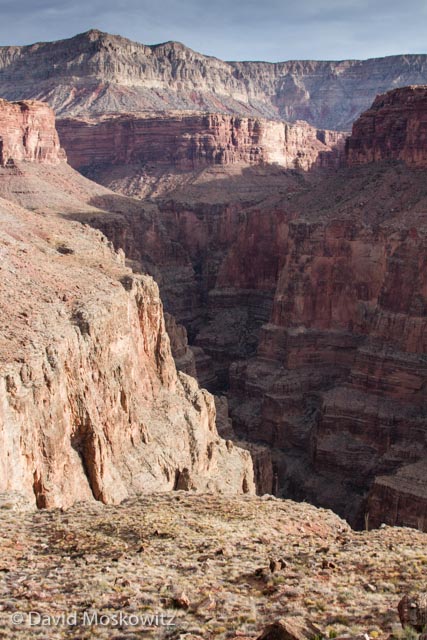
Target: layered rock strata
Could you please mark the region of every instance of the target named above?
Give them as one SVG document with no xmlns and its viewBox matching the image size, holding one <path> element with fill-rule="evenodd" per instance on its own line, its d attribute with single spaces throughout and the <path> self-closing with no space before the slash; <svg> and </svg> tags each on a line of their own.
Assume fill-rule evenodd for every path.
<svg viewBox="0 0 427 640">
<path fill-rule="evenodd" d="M 414 137 L 396 136 L 396 123 L 408 122 L 406 131 L 422 131 L 424 89 L 408 88 L 381 98 L 355 125 L 347 149 L 349 167 L 317 175 L 258 165 L 246 168 L 233 164 L 203 169 L 191 181 L 171 191 L 153 206 L 174 251 L 169 253 L 188 265 L 187 280 L 175 276 L 169 257 L 157 261 L 168 308 L 187 327 L 191 343 L 201 350 L 197 356 L 211 389 L 227 391 L 235 429 L 240 437 L 270 447 L 273 464 L 268 467 L 268 484 L 289 495 L 332 507 L 358 526 L 375 526 L 383 522 L 415 526 L 424 521 L 427 499 L 422 470 L 427 455 L 424 424 L 426 373 L 425 317 L 426 189 L 422 168 Z M 135 232 L 136 245 L 142 252 L 144 235 Z M 390 103 L 398 117 L 390 127 Z M 369 144 L 387 151 L 371 153 Z"/>
<path fill-rule="evenodd" d="M 0 47 L 0 94 L 10 100 L 34 98 L 46 100 L 60 115 L 86 115 L 98 113 L 185 110 L 231 113 L 240 115 L 282 119 L 294 122 L 302 119 L 321 129 L 349 130 L 353 121 L 371 104 L 376 95 L 398 86 L 427 83 L 427 57 L 423 55 L 399 55 L 368 60 L 260 62 L 227 62 L 200 54 L 177 42 L 170 42 L 149 46 L 133 42 L 125 38 L 93 30 L 69 39 L 48 43 L 38 43 L 28 46 Z"/>
<path fill-rule="evenodd" d="M 348 147 L 349 167 L 332 172 L 302 172 L 266 165 L 244 166 L 239 162 L 201 168 L 184 184 L 179 182 L 159 201 L 139 203 L 101 188 L 88 199 L 93 210 L 84 212 L 84 220 L 101 228 L 140 265 L 149 264 L 164 293 L 168 309 L 187 327 L 193 355 L 184 332 L 172 319 L 168 324 L 177 360 L 203 374 L 213 389 L 227 390 L 234 424 L 230 425 L 225 408 L 220 406 L 221 431 L 227 438 L 237 431 L 240 437 L 270 448 L 271 454 L 261 447 L 254 459 L 259 486 L 331 507 L 359 526 L 376 526 L 383 522 L 425 528 L 427 501 L 424 468 L 427 457 L 425 421 L 426 355 L 426 308 L 425 257 L 427 253 L 427 198 L 422 159 L 405 133 L 400 153 L 388 112 L 391 102 L 395 113 L 406 114 L 407 130 L 422 130 L 422 104 L 417 103 L 423 90 L 409 88 L 382 99 L 374 109 L 375 129 L 372 145 L 388 150 L 377 157 L 364 142 L 365 124 L 373 115 L 364 115 L 355 126 Z M 38 203 L 34 194 L 16 194 L 16 177 L 9 173 L 1 193 L 14 193 L 21 203 Z M 186 473 L 177 483 L 188 483 Z M 242 490 L 248 486 L 239 475 Z"/>
<path fill-rule="evenodd" d="M 389 476 L 408 463 L 426 459 L 425 424 L 425 388 L 427 381 L 425 332 L 426 320 L 421 304 L 425 284 L 421 275 L 415 276 L 426 250 L 425 231 L 417 241 L 406 231 L 386 227 L 374 229 L 347 221 L 323 223 L 296 221 L 290 224 L 286 262 L 279 277 L 270 322 L 262 327 L 257 358 L 231 367 L 233 417 L 236 428 L 247 436 L 268 444 L 285 455 L 279 464 L 281 484 L 297 497 L 305 497 L 333 507 L 360 526 L 368 513 L 372 525 L 379 525 L 383 521 L 416 526 L 426 513 L 427 497 L 423 474 L 415 474 L 416 466 L 406 468 L 406 484 L 399 476 Z M 394 498 L 379 500 L 380 492 L 390 484 L 406 506 L 388 509 Z M 366 503 L 367 490 L 374 484 L 374 488 Z M 376 481 L 376 475 L 387 476 Z"/>
<path fill-rule="evenodd" d="M 344 134 L 332 131 L 318 130 L 304 122 L 294 124 L 219 114 L 159 113 L 150 115 L 141 114 L 81 119 L 62 119 L 58 121 L 58 130 L 70 164 L 75 168 L 84 172 L 92 171 L 92 175 L 102 182 L 102 171 L 112 166 L 135 165 L 149 166 L 154 163 L 156 167 L 186 171 L 195 170 L 213 165 L 227 165 L 241 163 L 250 165 L 263 164 L 275 164 L 288 168 L 298 168 L 306 170 L 314 166 L 336 166 L 340 161 L 344 144 Z"/>
<path fill-rule="evenodd" d="M 411 86 L 404 89 L 391 91 L 384 95 L 378 96 L 369 110 L 365 112 L 354 124 L 352 135 L 348 140 L 346 150 L 348 164 L 353 165 L 384 161 L 402 161 L 414 168 L 427 168 L 427 86 Z"/>
<path fill-rule="evenodd" d="M 193 185 L 161 202 L 158 210 L 164 226 L 190 259 L 199 290 L 197 320 L 191 314 L 182 320 L 191 328 L 191 339 L 211 360 L 215 370 L 217 388 L 227 389 L 235 428 L 240 436 L 271 447 L 279 487 L 287 494 L 334 508 L 358 526 L 375 526 L 383 522 L 415 526 L 424 521 L 427 499 L 422 470 L 427 455 L 425 435 L 426 338 L 426 290 L 425 277 L 427 192 L 423 173 L 396 161 L 352 166 L 321 176 L 282 173 L 276 198 L 269 197 L 259 182 L 259 170 L 249 173 L 252 192 L 244 175 L 204 173 Z M 403 112 L 408 92 L 403 90 L 394 97 Z M 246 194 L 244 203 L 230 195 L 235 189 Z M 357 125 L 351 143 L 356 146 Z M 222 195 L 214 187 L 219 183 Z"/>
<path fill-rule="evenodd" d="M 66 157 L 60 146 L 58 135 L 55 126 L 55 118 L 51 109 L 45 104 L 34 101 L 26 101 L 11 103 L 0 99 L 0 166 L 6 166 L 13 167 L 17 161 L 33 161 L 41 163 L 58 163 Z"/>
</svg>

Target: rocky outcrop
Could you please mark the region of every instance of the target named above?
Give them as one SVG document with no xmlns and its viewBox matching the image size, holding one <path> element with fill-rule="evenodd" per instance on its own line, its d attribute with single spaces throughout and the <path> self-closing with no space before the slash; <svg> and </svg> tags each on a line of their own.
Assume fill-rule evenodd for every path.
<svg viewBox="0 0 427 640">
<path fill-rule="evenodd" d="M 414 596 L 406 594 L 399 603 L 398 607 L 399 617 L 403 628 L 409 627 L 416 630 L 419 634 L 423 632 L 427 623 L 427 593 L 420 593 Z"/>
<path fill-rule="evenodd" d="M 402 161 L 406 164 L 415 168 L 427 168 L 427 86 L 413 86 L 391 91 L 387 94 L 378 96 L 369 110 L 365 111 L 353 126 L 353 132 L 347 143 L 347 161 L 351 165 L 384 161 Z"/>
<path fill-rule="evenodd" d="M 250 454 L 220 439 L 215 424 L 216 411 L 213 397 L 188 375 L 176 372 L 157 285 L 150 276 L 136 275 L 124 264 L 124 252 L 117 252 L 101 233 L 70 219 L 66 216 L 103 217 L 105 224 L 121 221 L 120 215 L 96 209 L 88 200 L 116 198 L 112 193 L 85 180 L 64 163 L 50 166 L 16 159 L 16 171 L 0 167 L 0 193 L 9 199 L 0 198 L 0 249 L 1 261 L 0 312 L 3 319 L 0 334 L 0 493 L 18 494 L 40 507 L 67 506 L 76 501 L 94 499 L 114 504 L 136 493 L 177 489 L 248 493 L 255 492 Z M 33 213 L 19 205 L 28 205 L 37 210 Z"/>
<path fill-rule="evenodd" d="M 87 115 L 97 113 L 186 110 L 278 118 L 294 122 L 302 119 L 321 129 L 349 130 L 353 121 L 371 104 L 376 95 L 398 86 L 427 83 L 427 57 L 423 55 L 404 55 L 366 60 L 322 61 L 294 61 L 274 63 L 256 62 L 227 62 L 200 54 L 176 42 L 147 46 L 123 38 L 93 30 L 70 39 L 21 47 L 0 47 L 0 95 L 10 100 L 33 98 L 46 100 L 59 115 Z"/>
<path fill-rule="evenodd" d="M 308 640 L 314 636 L 319 634 L 319 629 L 309 621 L 300 616 L 294 616 L 296 617 L 283 618 L 267 626 L 257 640 Z"/>
<path fill-rule="evenodd" d="M 370 526 L 377 527 L 384 523 L 393 525 L 398 524 L 419 529 L 421 531 L 427 531 L 427 512 L 426 507 L 427 485 L 427 461 L 424 457 L 421 461 L 401 466 L 396 474 L 377 476 L 374 481 L 367 500 L 367 512 L 369 516 Z"/>
<path fill-rule="evenodd" d="M 57 132 L 55 128 L 55 118 L 52 110 L 44 103 L 33 101 L 26 101 L 11 103 L 0 99 L 0 166 L 13 168 L 17 162 L 22 161 L 45 163 L 56 163 L 65 159 L 65 152 L 61 149 Z"/>
<path fill-rule="evenodd" d="M 344 144 L 344 134 L 331 131 L 317 130 L 303 121 L 293 125 L 281 122 L 219 114 L 195 114 L 171 113 L 166 116 L 162 114 L 104 117 L 97 119 L 62 119 L 58 121 L 58 130 L 70 164 L 78 170 L 89 171 L 97 180 L 102 182 L 102 171 L 116 165 L 149 165 L 155 163 L 156 169 L 176 169 L 184 171 L 195 170 L 213 165 L 227 165 L 239 163 L 251 165 L 262 164 L 274 164 L 288 168 L 298 168 L 306 170 L 314 166 L 336 166 L 340 161 Z"/>
<path fill-rule="evenodd" d="M 175 318 L 168 313 L 164 313 L 165 325 L 170 341 L 171 350 L 177 369 L 193 377 L 197 377 L 196 364 L 195 356 L 188 344 L 187 332 L 184 326 L 177 323 Z"/>
</svg>

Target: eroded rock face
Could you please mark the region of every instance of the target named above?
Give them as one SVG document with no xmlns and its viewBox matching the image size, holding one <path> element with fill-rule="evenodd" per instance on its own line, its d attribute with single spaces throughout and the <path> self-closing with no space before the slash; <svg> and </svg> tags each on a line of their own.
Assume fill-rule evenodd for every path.
<svg viewBox="0 0 427 640">
<path fill-rule="evenodd" d="M 44 163 L 57 163 L 65 159 L 65 154 L 60 145 L 58 136 L 55 126 L 55 118 L 52 110 L 45 104 L 33 100 L 11 103 L 0 99 L 0 166 L 14 167 L 16 162 L 25 161 Z"/>
<path fill-rule="evenodd" d="M 378 96 L 369 110 L 365 111 L 353 126 L 353 132 L 347 143 L 347 160 L 350 165 L 375 162 L 387 160 L 399 160 L 415 168 L 427 168 L 427 86 L 412 86 L 391 91 L 384 95 Z"/>
<path fill-rule="evenodd" d="M 354 521 L 356 505 L 369 516 L 373 526 L 383 522 L 416 525 L 426 509 L 426 496 L 421 473 L 413 475 L 412 488 L 401 483 L 399 508 L 389 508 L 394 500 L 383 501 L 378 493 L 365 504 L 361 500 L 377 474 L 387 474 L 387 482 L 393 483 L 391 474 L 403 464 L 425 458 L 425 339 L 424 286 L 425 230 L 415 212 L 405 213 L 407 228 L 402 228 L 402 211 L 380 225 L 375 220 L 374 198 L 378 191 L 392 203 L 395 189 L 415 178 L 409 171 L 399 177 L 400 169 L 389 169 L 390 173 L 375 174 L 368 188 L 368 173 L 345 172 L 346 182 L 364 184 L 364 209 L 359 214 L 349 195 L 353 187 L 339 194 L 352 209 L 347 212 L 331 211 L 332 220 L 322 220 L 313 202 L 305 204 L 306 216 L 312 218 L 289 221 L 285 250 L 286 259 L 278 279 L 270 322 L 262 327 L 257 359 L 234 364 L 230 371 L 233 414 L 236 429 L 289 454 L 281 466 L 281 484 L 300 498 L 306 496 L 332 506 Z M 334 189 L 341 188 L 340 179 L 323 186 L 334 201 Z M 420 175 L 414 183 L 405 185 L 409 192 L 418 192 L 423 179 Z M 312 195 L 322 204 L 321 189 L 317 188 Z M 399 475 L 393 484 L 399 495 Z M 426 193 L 418 206 L 422 211 Z M 413 228 L 418 218 L 417 233 Z M 306 481 L 305 493 L 300 490 Z"/>
<path fill-rule="evenodd" d="M 249 452 L 228 445 L 217 435 L 214 398 L 190 376 L 176 372 L 157 285 L 150 276 L 136 275 L 124 265 L 124 253 L 116 251 L 100 232 L 67 219 L 67 215 L 102 217 L 114 224 L 121 216 L 97 209 L 87 201 L 98 198 L 115 198 L 114 194 L 83 179 L 63 163 L 52 167 L 16 160 L 16 171 L 1 167 L 0 203 L 0 306 L 2 321 L 0 336 L 0 493 L 12 496 L 17 494 L 41 507 L 67 506 L 76 501 L 94 499 L 114 504 L 135 493 L 179 489 L 247 493 L 254 493 L 253 470 Z M 27 204 L 38 210 L 35 214 L 19 205 Z"/>
<path fill-rule="evenodd" d="M 227 391 L 235 429 L 239 437 L 256 443 L 253 450 L 258 485 L 269 493 L 278 491 L 333 508 L 357 525 L 401 524 L 425 528 L 427 505 L 424 468 L 427 457 L 425 429 L 427 373 L 426 315 L 427 190 L 423 172 L 404 165 L 395 145 L 391 164 L 364 162 L 324 173 L 292 171 L 279 167 L 233 162 L 209 166 L 189 173 L 187 184 L 179 179 L 164 197 L 138 206 L 123 196 L 116 196 L 115 205 L 106 189 L 90 199 L 91 206 L 121 210 L 120 217 L 94 213 L 89 222 L 101 228 L 140 265 L 148 263 L 159 282 L 169 312 L 178 318 L 167 322 L 178 362 L 193 367 L 214 390 Z M 181 457 L 170 464 L 170 478 L 159 487 L 199 488 L 191 468 Z M 174 381 L 160 379 L 168 397 L 190 398 L 205 406 L 184 375 Z M 233 486 L 248 490 L 243 470 L 236 477 L 229 472 Z M 226 412 L 220 407 L 224 435 L 234 433 Z M 203 477 L 217 478 L 201 456 Z M 104 487 L 108 499 L 108 480 L 98 479 L 88 487 Z M 193 348 L 191 353 L 179 323 L 185 324 Z M 123 382 L 107 381 L 116 396 Z M 162 375 L 156 350 L 154 380 Z M 122 473 L 120 452 L 114 460 L 120 479 Z M 61 238 L 62 256 L 69 256 L 67 244 Z M 260 443 L 271 449 L 267 456 L 262 448 L 255 452 Z M 151 383 L 154 395 L 160 397 L 155 381 Z M 234 449 L 230 440 L 225 446 L 229 455 Z M 121 193 L 127 193 L 126 183 L 120 182 Z M 365 157 L 375 158 L 366 146 Z M 131 358 L 128 369 L 138 366 Z M 182 418 L 188 424 L 189 409 Z M 185 430 L 179 441 L 187 442 Z M 348 149 L 358 147 L 353 139 Z M 165 406 L 176 406 L 171 398 Z"/>
<path fill-rule="evenodd" d="M 49 43 L 39 43 L 25 47 L 0 47 L 0 94 L 10 100 L 33 98 L 46 100 L 61 115 L 85 115 L 99 113 L 186 110 L 208 112 L 221 112 L 283 119 L 289 121 L 305 120 L 322 129 L 349 130 L 353 121 L 369 106 L 376 95 L 398 86 L 427 83 L 427 59 L 425 55 L 408 55 L 366 60 L 328 61 L 292 61 L 275 63 L 253 62 L 227 62 L 200 54 L 177 42 L 148 46 L 93 30 L 70 39 Z"/>
<path fill-rule="evenodd" d="M 225 172 L 221 175 L 203 174 L 194 185 L 159 203 L 159 214 L 171 238 L 181 246 L 193 266 L 199 292 L 196 316 L 182 318 L 192 331 L 191 338 L 214 366 L 217 388 L 227 389 L 234 426 L 240 437 L 271 447 L 274 466 L 268 466 L 266 486 L 277 486 L 288 495 L 331 506 L 358 526 L 386 523 L 425 527 L 427 500 L 423 470 L 427 453 L 425 441 L 426 332 L 425 259 L 427 251 L 425 210 L 427 195 L 423 174 L 397 164 L 377 165 L 374 172 L 370 165 L 340 169 L 337 173 L 316 177 L 284 173 L 280 178 L 280 195 L 268 196 L 261 183 L 251 191 L 246 176 Z M 245 193 L 245 203 L 230 195 L 233 188 Z M 259 172 L 248 173 L 253 184 L 261 178 Z M 264 181 L 273 179 L 270 174 L 261 174 Z M 223 191 L 215 190 L 216 181 Z"/>
<path fill-rule="evenodd" d="M 193 377 L 197 377 L 196 365 L 196 361 L 194 353 L 188 344 L 187 332 L 184 326 L 177 323 L 175 318 L 168 313 L 164 313 L 165 325 L 170 340 L 171 350 L 177 369 Z"/>
<path fill-rule="evenodd" d="M 404 523 L 423 532 L 427 530 L 426 498 L 427 492 L 427 463 L 425 458 L 411 464 L 403 465 L 396 474 L 377 476 L 368 495 L 369 521 L 373 527 L 379 526 L 383 523 Z"/>
<path fill-rule="evenodd" d="M 88 171 L 103 184 L 103 170 L 112 166 L 155 164 L 157 168 L 161 167 L 186 171 L 198 169 L 213 165 L 227 165 L 241 163 L 250 165 L 263 164 L 275 164 L 288 168 L 300 168 L 306 170 L 313 166 L 333 166 L 339 164 L 344 144 L 345 135 L 332 131 L 318 130 L 304 122 L 292 124 L 255 118 L 247 118 L 214 113 L 202 115 L 177 113 L 149 115 L 129 115 L 88 119 L 62 119 L 58 121 L 58 130 L 70 164 L 76 169 Z"/>
<path fill-rule="evenodd" d="M 370 527 L 386 523 L 418 526 L 427 505 L 422 473 L 402 481 L 393 474 L 408 463 L 415 464 L 426 456 L 424 420 L 425 354 L 424 279 L 425 233 L 422 213 L 427 201 L 423 176 L 397 166 L 378 170 L 373 176 L 366 167 L 341 170 L 339 174 L 309 185 L 290 178 L 285 199 L 268 200 L 250 207 L 236 203 L 186 203 L 177 196 L 159 206 L 159 215 L 172 240 L 180 246 L 192 266 L 197 305 L 182 305 L 182 296 L 168 297 L 167 290 L 173 290 L 173 271 L 165 273 L 167 308 L 189 327 L 196 354 L 196 371 L 211 389 L 228 393 L 234 427 L 240 438 L 262 444 L 273 451 L 266 466 L 263 453 L 253 456 L 260 492 L 279 492 L 336 509 L 360 527 L 368 513 Z M 396 189 L 405 208 L 394 210 Z"/>
<path fill-rule="evenodd" d="M 347 201 L 347 211 L 333 211 L 321 221 L 318 205 L 305 203 L 306 219 L 295 219 L 287 223 L 288 233 L 284 247 L 286 257 L 278 278 L 270 320 L 261 329 L 256 358 L 233 363 L 230 369 L 230 401 L 234 426 L 242 436 L 265 443 L 278 452 L 279 483 L 291 495 L 331 506 L 360 527 L 366 517 L 370 525 L 401 524 L 425 529 L 427 512 L 425 473 L 426 448 L 425 429 L 427 371 L 426 366 L 426 300 L 425 263 L 427 251 L 425 217 L 422 213 L 426 196 L 422 177 L 395 167 L 377 172 L 368 188 L 366 179 L 369 174 L 346 171 L 347 181 L 364 184 L 364 213 L 357 214 L 357 203 L 352 204 L 348 190 L 339 196 Z M 392 203 L 395 191 L 406 182 L 407 193 L 416 193 L 421 200 L 408 212 L 399 210 L 386 219 L 367 203 L 379 192 Z M 322 190 L 327 189 L 333 201 L 339 182 L 332 181 L 311 193 L 320 203 Z"/>
<path fill-rule="evenodd" d="M 42 237 L 52 231 L 52 223 L 41 228 L 34 220 L 2 203 L 3 288 L 2 297 L 2 315 L 7 319 L 2 342 L 1 414 L 1 488 L 35 496 L 39 507 L 66 506 L 77 500 L 94 497 L 105 502 L 118 502 L 132 493 L 174 489 L 182 472 L 187 476 L 186 489 L 251 491 L 253 486 L 250 456 L 237 449 L 229 451 L 216 432 L 214 400 L 206 391 L 201 391 L 193 378 L 176 372 L 165 327 L 157 286 L 150 277 L 135 276 L 118 263 L 119 258 L 103 243 L 100 234 L 64 224 L 67 252 L 62 252 Z M 89 285 L 81 281 L 86 268 L 91 273 Z M 32 301 L 22 299 L 23 288 L 32 293 Z M 24 237 L 35 236 L 34 246 L 28 245 Z M 10 241 L 13 231 L 21 236 L 21 241 Z M 35 284 L 31 275 L 35 269 L 39 275 Z"/>
</svg>

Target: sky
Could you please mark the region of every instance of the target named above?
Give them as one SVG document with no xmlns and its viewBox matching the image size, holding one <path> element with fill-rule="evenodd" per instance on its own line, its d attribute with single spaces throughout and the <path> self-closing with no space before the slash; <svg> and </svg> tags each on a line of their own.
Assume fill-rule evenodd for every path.
<svg viewBox="0 0 427 640">
<path fill-rule="evenodd" d="M 66 38 L 93 28 L 127 37 L 146 44 L 177 40 L 200 52 L 227 60 L 255 60 L 282 61 L 292 59 L 328 59 L 365 58 L 407 53 L 427 53 L 427 0 L 313 0 L 180 0 L 47 0 L 0 0 L 0 45 L 22 44 Z"/>
</svg>

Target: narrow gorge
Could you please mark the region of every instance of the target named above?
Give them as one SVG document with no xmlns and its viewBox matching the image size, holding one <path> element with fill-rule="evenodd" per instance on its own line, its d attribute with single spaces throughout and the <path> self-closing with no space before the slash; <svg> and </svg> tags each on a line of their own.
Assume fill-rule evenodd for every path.
<svg viewBox="0 0 427 640">
<path fill-rule="evenodd" d="M 304 123 L 291 125 L 220 116 L 163 116 L 155 121 L 149 117 L 103 117 L 98 121 L 62 119 L 58 126 L 66 150 L 75 165 L 120 194 L 140 199 L 145 221 L 123 210 L 123 223 L 96 223 L 131 258 L 148 269 L 146 217 L 152 219 L 150 233 L 160 248 L 153 262 L 166 309 L 176 319 L 169 325 L 178 365 L 196 372 L 201 385 L 227 399 L 233 429 L 239 438 L 271 450 L 272 464 L 261 448 L 258 459 L 258 489 L 332 508 L 357 527 L 387 523 L 423 527 L 419 516 L 427 511 L 426 361 L 426 188 L 424 173 L 424 123 L 427 117 L 427 88 L 411 86 L 379 97 L 354 125 L 351 137 L 315 130 Z M 167 149 L 160 159 L 158 148 Z"/>
</svg>

